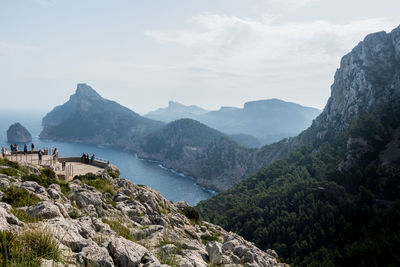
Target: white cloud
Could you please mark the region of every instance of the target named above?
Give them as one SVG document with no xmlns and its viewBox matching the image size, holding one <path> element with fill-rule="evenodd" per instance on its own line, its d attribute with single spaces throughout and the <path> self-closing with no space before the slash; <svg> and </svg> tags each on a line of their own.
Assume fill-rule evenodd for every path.
<svg viewBox="0 0 400 267">
<path fill-rule="evenodd" d="M 224 16 L 213 14 L 207 14 L 189 18 L 190 30 L 179 30 L 167 32 L 159 31 L 147 31 L 146 35 L 162 44 L 173 44 L 186 47 L 193 50 L 193 59 L 190 64 L 193 69 L 212 70 L 218 73 L 228 73 L 247 75 L 264 75 L 266 70 L 279 73 L 286 72 L 296 72 L 313 71 L 313 64 L 317 70 L 321 64 L 338 64 L 340 57 L 349 50 L 368 33 L 385 29 L 389 29 L 395 26 L 393 22 L 380 18 L 367 19 L 354 21 L 346 24 L 337 24 L 326 21 L 296 22 L 290 22 L 282 24 L 276 24 L 274 20 L 270 18 L 258 20 L 233 16 Z"/>
</svg>

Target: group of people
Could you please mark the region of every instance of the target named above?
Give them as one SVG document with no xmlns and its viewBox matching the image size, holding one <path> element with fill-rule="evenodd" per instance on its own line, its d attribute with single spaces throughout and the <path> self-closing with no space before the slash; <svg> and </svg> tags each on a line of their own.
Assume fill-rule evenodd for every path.
<svg viewBox="0 0 400 267">
<path fill-rule="evenodd" d="M 10 152 L 4 147 L 1 148 L 1 153 L 3 158 L 7 155 L 17 154 L 18 150 L 18 144 L 10 144 Z M 39 162 L 43 161 L 42 160 L 42 157 L 44 153 L 41 148 L 37 153 L 38 153 Z M 28 154 L 28 145 L 24 143 L 24 147 L 23 151 L 25 155 Z M 35 145 L 32 143 L 30 147 L 32 147 L 31 148 L 30 152 L 33 153 L 35 148 Z M 58 152 L 55 153 L 57 153 L 58 156 Z M 54 150 L 56 151 L 56 149 Z"/>
<path fill-rule="evenodd" d="M 95 154 L 94 154 L 90 157 L 89 158 L 89 154 L 87 154 L 83 153 L 81 157 L 81 162 L 88 164 L 93 164 L 93 162 L 95 159 Z"/>
<path fill-rule="evenodd" d="M 12 154 L 18 152 L 18 144 L 11 144 L 10 146 L 10 150 Z M 24 154 L 27 154 L 28 152 L 28 145 L 26 144 L 24 144 Z M 33 152 L 35 147 L 35 146 L 32 142 L 31 147 L 31 152 Z M 3 146 L 2 148 L 2 152 L 4 151 L 5 154 L 6 150 Z"/>
</svg>

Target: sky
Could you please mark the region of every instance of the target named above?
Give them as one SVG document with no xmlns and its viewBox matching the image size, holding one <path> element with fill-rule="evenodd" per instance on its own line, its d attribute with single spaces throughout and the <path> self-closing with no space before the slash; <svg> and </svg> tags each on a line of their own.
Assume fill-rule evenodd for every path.
<svg viewBox="0 0 400 267">
<path fill-rule="evenodd" d="M 104 97 L 118 102 L 141 114 L 166 106 L 170 100 L 214 110 L 222 106 L 242 106 L 247 101 L 276 98 L 322 109 L 330 95 L 330 86 L 341 58 L 369 33 L 384 30 L 388 32 L 400 24 L 400 1 L 394 0 L 173 0 L 0 0 L 0 82 L 1 108 L 12 109 L 33 109 L 48 110 L 67 101 L 76 88 L 77 83 L 87 83 Z"/>
</svg>

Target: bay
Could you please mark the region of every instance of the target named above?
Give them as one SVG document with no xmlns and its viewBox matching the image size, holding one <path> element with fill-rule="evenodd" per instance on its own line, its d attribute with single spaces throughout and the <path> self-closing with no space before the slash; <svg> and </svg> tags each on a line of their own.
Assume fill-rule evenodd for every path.
<svg viewBox="0 0 400 267">
<path fill-rule="evenodd" d="M 141 184 L 149 186 L 159 191 L 165 197 L 169 200 L 175 202 L 183 200 L 187 202 L 191 205 L 195 205 L 200 201 L 209 198 L 215 193 L 197 185 L 194 178 L 185 176 L 163 167 L 160 163 L 143 160 L 138 158 L 136 154 L 112 148 L 90 145 L 39 139 L 38 135 L 42 131 L 41 119 L 46 113 L 40 111 L 0 110 L 0 145 L 9 149 L 9 145 L 7 141 L 6 131 L 10 125 L 16 122 L 20 122 L 32 135 L 35 149 L 44 148 L 57 148 L 59 152 L 60 157 L 73 156 L 79 156 L 83 153 L 95 154 L 97 158 L 104 159 L 117 166 L 121 172 L 120 176 L 129 180 L 137 184 Z M 24 144 L 19 144 L 20 151 Z"/>
</svg>

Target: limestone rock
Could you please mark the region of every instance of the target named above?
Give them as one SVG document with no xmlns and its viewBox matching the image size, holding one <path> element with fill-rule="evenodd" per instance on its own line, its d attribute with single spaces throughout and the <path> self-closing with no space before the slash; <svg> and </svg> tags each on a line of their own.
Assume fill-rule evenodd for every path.
<svg viewBox="0 0 400 267">
<path fill-rule="evenodd" d="M 48 197 L 46 189 L 42 186 L 40 186 L 37 182 L 31 181 L 25 181 L 19 186 L 22 188 L 32 193 L 33 193 L 41 199 L 44 200 L 48 200 Z"/>
<path fill-rule="evenodd" d="M 108 244 L 108 248 L 114 260 L 118 266 L 138 266 L 141 264 L 160 264 L 159 262 L 147 249 L 140 245 L 131 241 L 127 240 L 123 238 L 115 238 Z"/>
<path fill-rule="evenodd" d="M 83 185 L 82 187 L 76 188 L 73 189 L 71 194 L 69 195 L 69 199 L 76 202 L 76 203 L 80 208 L 84 208 L 90 205 L 94 206 L 98 213 L 102 209 L 102 205 L 103 203 L 102 198 L 102 194 L 94 189 L 94 188 L 89 186 Z"/>
<path fill-rule="evenodd" d="M 49 219 L 57 217 L 63 217 L 57 205 L 54 204 L 48 201 L 42 201 L 35 205 L 28 207 L 26 211 L 31 216 L 37 218 Z"/>
<path fill-rule="evenodd" d="M 32 137 L 28 130 L 19 123 L 14 123 L 16 124 L 11 125 L 7 131 L 7 138 L 8 142 L 13 143 L 25 143 L 30 142 L 32 141 Z"/>
<path fill-rule="evenodd" d="M 77 255 L 78 260 L 82 265 L 87 266 L 109 267 L 115 266 L 114 265 L 113 261 L 106 248 L 97 246 L 87 246 L 89 247 L 84 247 L 81 252 Z"/>
<path fill-rule="evenodd" d="M 218 265 L 222 264 L 224 259 L 223 256 L 221 244 L 215 241 L 212 241 L 207 243 L 206 248 L 207 251 L 210 259 L 210 263 Z"/>
<path fill-rule="evenodd" d="M 11 206 L 8 204 L 1 202 L 0 203 L 0 230 L 8 230 L 12 229 L 12 226 L 21 226 L 24 224 L 17 219 L 11 212 Z"/>
</svg>

